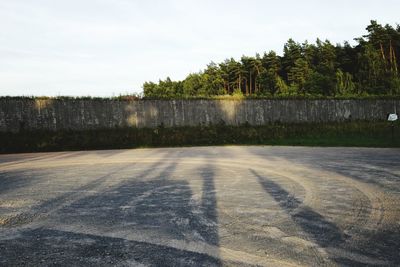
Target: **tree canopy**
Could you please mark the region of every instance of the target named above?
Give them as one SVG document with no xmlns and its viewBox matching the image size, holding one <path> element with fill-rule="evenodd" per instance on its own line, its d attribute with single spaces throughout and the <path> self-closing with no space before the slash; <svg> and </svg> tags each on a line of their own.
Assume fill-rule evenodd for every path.
<svg viewBox="0 0 400 267">
<path fill-rule="evenodd" d="M 398 63 L 400 55 L 400 25 L 392 26 L 387 24 L 383 26 L 373 19 L 366 28 L 367 34 L 355 39 L 357 44 L 353 46 L 346 42 L 334 45 L 328 40 L 323 41 L 318 38 L 314 45 L 307 42 L 299 43 L 290 38 L 284 45 L 283 55 L 279 56 L 275 51 L 265 52 L 262 56 L 258 53 L 254 56 L 242 56 L 239 61 L 231 58 L 219 63 L 212 62 L 203 70 L 197 73 L 191 73 L 182 81 L 173 81 L 168 77 L 164 80 L 159 80 L 158 83 L 148 82 L 143 83 L 143 92 L 145 97 L 173 97 L 210 96 L 242 94 L 248 96 L 294 96 L 299 95 L 310 96 L 400 95 L 400 76 L 398 68 Z"/>
</svg>

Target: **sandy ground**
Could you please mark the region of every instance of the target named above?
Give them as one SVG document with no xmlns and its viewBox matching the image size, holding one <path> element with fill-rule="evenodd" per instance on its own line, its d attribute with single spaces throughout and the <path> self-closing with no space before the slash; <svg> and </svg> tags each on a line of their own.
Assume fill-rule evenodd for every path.
<svg viewBox="0 0 400 267">
<path fill-rule="evenodd" d="M 49 266 L 55 265 L 96 266 L 274 266 L 398 265 L 400 261 L 400 149 L 272 147 L 255 147 L 239 146 L 95 151 L 0 155 L 0 265 Z"/>
</svg>

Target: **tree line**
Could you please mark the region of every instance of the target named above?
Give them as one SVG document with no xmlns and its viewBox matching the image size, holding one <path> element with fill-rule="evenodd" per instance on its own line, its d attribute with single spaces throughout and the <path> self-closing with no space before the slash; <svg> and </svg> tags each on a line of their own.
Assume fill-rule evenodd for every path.
<svg viewBox="0 0 400 267">
<path fill-rule="evenodd" d="M 156 83 L 152 82 L 144 82 L 143 87 L 144 97 L 185 97 L 230 95 L 263 96 L 271 97 L 276 96 L 356 96 L 379 95 L 400 95 L 400 77 L 398 67 L 400 52 L 400 25 L 392 26 L 388 24 L 382 25 L 373 20 L 366 28 L 367 34 L 355 39 L 357 44 L 353 46 L 346 42 L 334 45 L 328 40 L 323 41 L 317 38 L 315 45 L 307 42 L 299 43 L 290 38 L 284 45 L 282 57 L 273 51 L 253 56 L 242 56 L 240 60 L 228 59 L 221 63 L 212 62 L 203 70 L 197 73 L 191 73 L 182 81 L 172 81 L 169 77 Z"/>
</svg>

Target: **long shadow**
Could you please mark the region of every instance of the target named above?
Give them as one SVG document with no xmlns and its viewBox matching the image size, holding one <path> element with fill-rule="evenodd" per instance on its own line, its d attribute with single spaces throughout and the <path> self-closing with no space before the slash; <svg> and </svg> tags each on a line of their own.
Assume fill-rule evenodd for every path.
<svg viewBox="0 0 400 267">
<path fill-rule="evenodd" d="M 6 226 L 16 226 L 29 223 L 35 220 L 39 217 L 41 218 L 48 215 L 55 209 L 61 206 L 70 200 L 75 201 L 73 200 L 77 198 L 85 191 L 89 191 L 101 185 L 112 176 L 128 166 L 126 166 L 123 168 L 116 168 L 112 171 L 78 188 L 71 192 L 65 193 L 32 207 L 29 211 L 18 214 L 18 215 L 7 220 Z M 24 177 L 22 181 L 26 181 L 24 187 L 28 187 L 28 184 L 33 185 L 33 178 L 28 176 Z M 16 189 L 17 185 L 13 184 L 13 189 Z M 36 183 L 38 181 L 35 179 Z"/>
<path fill-rule="evenodd" d="M 176 266 L 220 266 L 219 261 L 213 257 L 202 253 L 193 252 L 176 248 L 143 242 L 133 241 L 122 238 L 110 237 L 81 233 L 77 233 L 40 228 L 23 234 L 12 240 L 6 241 L 0 240 L 0 266 L 63 266 L 67 265 L 72 266 Z"/>
<path fill-rule="evenodd" d="M 20 171 L 21 170 L 13 171 L 0 171 L 0 195 L 15 190 L 33 185 L 41 180 L 37 174 L 44 174 L 41 170 L 36 170 Z M 33 157 L 23 160 L 15 162 L 16 163 L 11 162 L 10 165 L 18 164 L 23 163 L 37 161 L 50 158 L 62 159 L 75 157 L 87 154 L 96 152 L 89 152 L 84 151 L 80 152 L 63 153 L 65 152 L 57 153 L 46 153 L 50 155 Z M 106 178 L 114 173 L 110 173 L 106 175 L 103 177 Z M 101 177 L 94 182 L 103 180 Z M 85 191 L 85 185 L 80 189 Z M 115 151 L 111 156 L 118 152 L 118 150 Z M 90 188 L 90 184 L 86 185 Z M 99 153 L 105 153 L 104 151 Z"/>
<path fill-rule="evenodd" d="M 324 217 L 307 206 L 303 205 L 302 202 L 295 197 L 291 195 L 277 183 L 269 179 L 266 179 L 255 171 L 250 169 L 250 171 L 258 180 L 258 181 L 266 192 L 274 198 L 281 208 L 289 214 L 295 223 L 303 229 L 316 243 L 322 247 L 337 247 L 345 242 L 345 236 L 339 228 L 333 223 L 328 221 Z M 330 255 L 334 261 L 336 260 L 334 256 Z"/>
<path fill-rule="evenodd" d="M 4 164 L 7 166 L 24 163 L 37 161 L 44 160 L 51 158 L 52 160 L 55 156 L 56 157 L 60 156 L 64 154 L 64 152 L 59 152 L 55 153 L 49 152 L 45 152 L 41 153 L 23 154 L 22 155 L 16 154 L 11 154 L 0 157 L 0 164 Z"/>
<path fill-rule="evenodd" d="M 94 150 L 78 151 L 74 151 L 66 152 L 56 158 L 61 159 L 73 158 L 83 156 L 96 156 L 104 158 L 114 157 L 126 152 L 129 149 L 106 149 L 102 150 Z"/>
<path fill-rule="evenodd" d="M 30 186 L 37 182 L 41 180 L 35 173 L 43 173 L 40 171 L 26 170 L 0 171 L 0 195 L 22 188 Z M 44 160 L 50 158 L 54 158 L 54 155 L 49 155 L 39 156 L 31 155 L 33 156 L 19 156 L 17 155 L 8 162 L 6 162 L 6 166 L 14 165 L 29 162 Z"/>
<path fill-rule="evenodd" d="M 252 153 L 260 157 L 266 158 L 270 156 L 282 158 L 297 164 L 302 164 L 309 168 L 316 169 L 326 170 L 346 176 L 347 178 L 357 180 L 361 182 L 373 184 L 380 187 L 384 190 L 390 192 L 398 193 L 400 189 L 399 176 L 389 170 L 397 170 L 398 154 L 394 152 L 375 155 L 373 150 L 369 151 L 351 152 L 340 154 L 340 162 L 338 153 L 325 153 L 325 150 L 317 151 L 309 151 L 304 155 L 304 151 L 298 149 L 284 148 L 273 150 L 273 155 L 264 149 L 253 149 Z M 349 253 L 354 253 L 374 259 L 379 259 L 383 261 L 387 261 L 390 265 L 397 266 L 400 261 L 400 255 L 399 251 L 400 243 L 400 225 L 391 226 L 386 229 L 363 229 L 354 224 L 355 234 L 357 237 L 357 242 L 348 242 L 341 244 L 336 241 L 336 248 L 340 247 Z M 343 256 L 336 255 L 336 262 L 343 265 L 354 266 L 358 265 L 362 266 L 366 265 L 365 260 L 361 263 L 353 258 L 350 259 Z M 378 169 L 370 170 L 367 165 L 376 166 Z M 260 183 L 264 180 L 261 176 L 259 179 Z M 344 242 L 348 236 L 344 234 Z M 327 242 L 319 241 L 322 245 Z M 286 197 L 281 197 L 283 201 Z M 334 194 L 338 192 L 330 192 Z M 289 205 L 284 203 L 281 205 Z"/>
<path fill-rule="evenodd" d="M 319 168 L 340 174 L 349 178 L 357 180 L 362 182 L 367 183 L 373 184 L 378 186 L 385 190 L 396 193 L 400 192 L 400 175 L 397 175 L 379 166 L 379 169 L 369 167 L 367 162 L 363 165 L 358 165 L 354 163 L 338 162 L 337 165 L 328 164 L 324 163 L 320 163 L 316 164 Z"/>
<path fill-rule="evenodd" d="M 129 165 L 127 164 L 123 167 L 116 167 L 102 176 L 93 180 L 90 182 L 84 185 L 74 189 L 74 191 L 62 194 L 56 197 L 50 199 L 30 208 L 30 210 L 19 214 L 18 215 L 7 220 L 6 226 L 10 227 L 30 223 L 39 217 L 41 218 L 48 215 L 58 208 L 62 207 L 67 201 L 74 201 L 81 196 L 82 192 L 89 191 L 99 187 L 112 176 L 127 168 L 130 168 L 141 163 L 134 163 Z M 25 187 L 32 186 L 42 178 L 38 178 L 34 175 L 17 172 L 15 176 L 11 176 L 6 179 L 2 179 L 5 185 L 0 191 L 0 193 L 5 190 L 14 190 Z M 140 174 L 141 178 L 151 174 L 160 163 L 156 162 L 149 166 L 149 168 L 144 172 Z"/>
<path fill-rule="evenodd" d="M 377 231 L 374 229 L 369 229 L 357 232 L 364 240 L 364 242 L 359 242 L 356 247 L 351 248 L 360 252 L 361 254 L 368 255 L 375 258 L 382 258 L 390 262 L 395 266 L 399 265 L 400 259 L 400 255 L 399 251 L 400 245 L 400 226 L 399 224 Z M 374 169 L 363 166 L 352 165 L 349 163 L 344 163 L 336 166 L 320 163 L 317 166 L 322 169 L 337 173 L 351 179 L 357 180 L 361 182 L 375 185 L 381 188 L 385 192 L 391 192 L 397 195 L 400 191 L 400 176 L 384 169 Z M 368 161 L 366 161 L 364 165 L 368 165 Z M 391 212 L 389 209 L 387 212 Z M 381 168 L 382 166 L 377 167 Z"/>
<path fill-rule="evenodd" d="M 21 188 L 27 187 L 36 182 L 40 180 L 40 178 L 35 178 L 31 177 L 31 173 L 27 171 L 13 171 L 9 172 L 0 172 L 0 196 L 7 193 L 17 190 Z"/>
<path fill-rule="evenodd" d="M 313 169 L 321 169 L 325 171 L 329 171 L 340 174 L 352 179 L 367 183 L 373 184 L 391 192 L 400 192 L 400 175 L 387 170 L 398 170 L 400 158 L 400 154 L 393 150 L 389 152 L 374 153 L 375 150 L 369 150 L 353 151 L 350 149 L 350 152 L 343 149 L 330 149 L 313 151 L 309 148 L 303 150 L 299 148 L 288 148 L 275 149 L 266 153 L 266 149 L 252 149 L 251 152 L 259 157 L 267 158 L 271 156 L 281 158 L 299 164 L 308 166 Z"/>
<path fill-rule="evenodd" d="M 9 253 L 7 248 L 12 248 L 16 251 L 25 251 L 28 259 L 35 262 L 38 255 L 47 262 L 56 260 L 62 251 L 61 259 L 81 259 L 76 265 L 83 266 L 103 259 L 99 263 L 130 265 L 143 264 L 157 266 L 219 266 L 223 263 L 217 258 L 200 252 L 185 250 L 186 242 L 204 242 L 214 246 L 218 246 L 216 202 L 214 180 L 214 172 L 207 167 L 202 174 L 203 181 L 203 191 L 201 203 L 198 207 L 192 200 L 192 191 L 187 181 L 171 179 L 178 163 L 165 164 L 161 172 L 156 175 L 149 172 L 136 175 L 134 179 L 127 179 L 117 185 L 96 194 L 77 199 L 73 202 L 54 211 L 50 219 L 51 225 L 68 226 L 69 231 L 50 230 L 43 228 L 24 231 L 17 239 L 8 240 L 6 244 L 0 239 L 0 265 L 3 260 L 14 263 L 20 262 L 17 254 Z M 84 233 L 86 227 L 97 232 L 89 234 Z M 138 242 L 136 238 L 150 242 Z M 102 230 L 110 234 L 103 235 Z M 113 233 L 122 233 L 115 237 Z M 124 235 L 131 236 L 125 239 Z M 64 202 L 60 199 L 56 202 Z"/>
<path fill-rule="evenodd" d="M 96 228 L 106 228 L 112 230 L 116 230 L 157 240 L 162 243 L 177 242 L 173 240 L 181 240 L 183 245 L 186 241 L 205 242 L 211 245 L 218 246 L 218 237 L 215 204 L 216 206 L 215 190 L 213 182 L 213 172 L 209 172 L 203 175 L 203 193 L 200 207 L 193 206 L 192 197 L 192 191 L 188 182 L 180 180 L 172 180 L 171 175 L 177 166 L 175 162 L 165 167 L 161 173 L 150 179 L 133 180 L 125 182 L 116 187 L 99 194 L 82 199 L 59 211 L 63 221 L 73 225 L 81 224 L 86 225 L 92 225 Z M 187 256 L 179 259 L 182 265 L 198 265 L 190 262 L 189 258 L 198 254 L 186 252 Z M 145 254 L 135 260 L 142 263 L 159 264 L 159 262 L 149 262 L 149 255 Z M 220 259 L 213 258 L 211 266 L 217 266 L 221 265 Z M 179 253 L 173 251 L 169 253 L 176 253 L 169 256 L 176 260 L 180 257 Z M 160 249 L 156 253 L 172 249 L 168 246 L 163 247 L 158 245 Z M 199 266 L 204 264 L 199 257 Z M 194 211 L 201 209 L 200 214 Z M 155 246 L 149 243 L 145 246 Z"/>
<path fill-rule="evenodd" d="M 204 219 L 208 220 L 206 225 L 205 223 L 205 227 L 201 228 L 202 231 L 200 232 L 207 242 L 213 245 L 217 246 L 219 245 L 218 226 L 217 203 L 215 187 L 214 179 L 215 175 L 215 171 L 212 167 L 208 165 L 200 170 L 203 182 L 202 189 L 202 193 L 201 208 L 203 212 Z"/>
</svg>

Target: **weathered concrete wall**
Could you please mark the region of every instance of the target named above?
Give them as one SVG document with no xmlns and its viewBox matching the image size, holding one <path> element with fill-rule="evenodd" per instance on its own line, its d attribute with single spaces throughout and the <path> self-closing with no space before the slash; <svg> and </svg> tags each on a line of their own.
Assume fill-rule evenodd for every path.
<svg viewBox="0 0 400 267">
<path fill-rule="evenodd" d="M 210 124 L 216 124 L 222 121 L 229 125 L 239 125 L 247 122 L 252 125 L 261 125 L 279 121 L 288 123 L 295 122 L 322 122 L 352 120 L 385 120 L 388 113 L 393 112 L 395 107 L 400 111 L 400 100 L 241 100 L 143 100 L 130 102 L 126 101 L 100 100 L 41 100 L 2 98 L 0 102 L 0 131 L 12 131 L 44 129 L 54 130 L 69 129 L 78 130 L 102 128 L 127 127 L 156 127 L 162 124 L 166 127 L 189 125 Z"/>
</svg>

